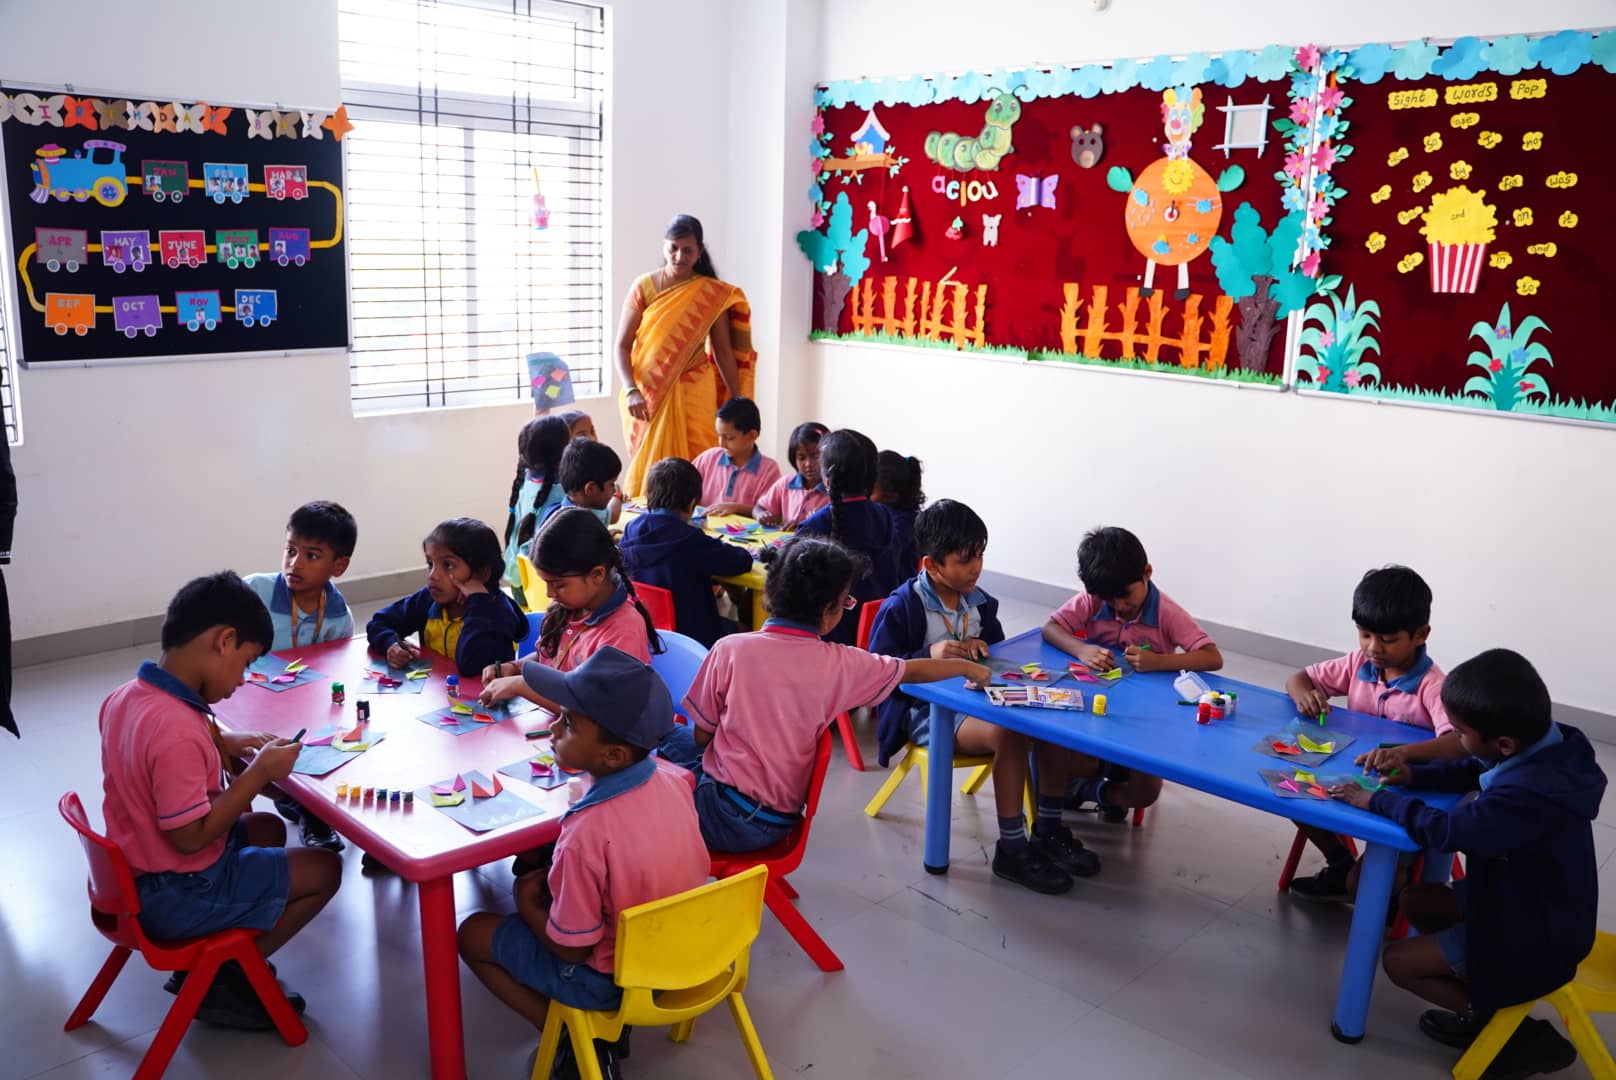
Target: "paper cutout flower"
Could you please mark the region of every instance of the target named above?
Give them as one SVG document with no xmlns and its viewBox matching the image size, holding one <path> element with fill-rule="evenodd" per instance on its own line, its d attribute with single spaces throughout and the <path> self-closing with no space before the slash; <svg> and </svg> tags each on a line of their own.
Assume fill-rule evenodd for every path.
<svg viewBox="0 0 1616 1080">
<path fill-rule="evenodd" d="M 1320 171 L 1327 171 L 1331 169 L 1336 160 L 1336 153 L 1332 145 L 1327 143 L 1318 147 L 1313 156 L 1313 166 Z"/>
<path fill-rule="evenodd" d="M 1370 253 L 1377 253 L 1385 247 L 1387 237 L 1382 233 L 1377 231 L 1371 233 L 1366 240 L 1365 246 Z"/>
<path fill-rule="evenodd" d="M 100 104 L 98 119 L 100 126 L 103 130 L 126 129 L 130 127 L 129 111 L 130 103 L 126 98 L 110 101 L 105 101 Z"/>
<path fill-rule="evenodd" d="M 1484 192 L 1473 192 L 1462 185 L 1437 194 L 1432 198 L 1430 207 L 1423 216 L 1424 225 L 1419 230 L 1431 243 L 1457 245 L 1491 243 L 1495 238 L 1496 218 L 1494 208 L 1484 200 Z"/>
<path fill-rule="evenodd" d="M 1458 180 L 1465 180 L 1469 178 L 1472 172 L 1472 167 L 1468 162 L 1462 161 L 1458 161 L 1451 164 L 1449 170 L 1451 179 Z"/>
<path fill-rule="evenodd" d="M 1502 141 L 1502 137 L 1500 133 L 1493 131 L 1484 131 L 1478 134 L 1477 144 L 1484 149 L 1492 149 L 1499 145 Z"/>
<path fill-rule="evenodd" d="M 1316 45 L 1310 44 L 1298 49 L 1296 53 L 1296 63 L 1304 71 L 1312 71 L 1319 66 L 1321 52 Z"/>
<path fill-rule="evenodd" d="M 822 135 L 825 130 L 824 115 L 820 112 L 816 111 L 811 126 L 811 131 L 815 136 Z"/>
<path fill-rule="evenodd" d="M 203 133 L 201 118 L 204 106 L 200 105 L 186 106 L 174 101 L 171 105 L 173 120 L 173 130 L 177 133 Z"/>
<path fill-rule="evenodd" d="M 1314 381 L 1321 384 L 1327 380 L 1330 374 L 1329 368 L 1321 364 L 1317 369 Z"/>
<path fill-rule="evenodd" d="M 1180 158 L 1168 162 L 1162 173 L 1163 188 L 1170 194 L 1180 195 L 1189 190 L 1195 179 L 1194 165 L 1188 159 Z"/>
<path fill-rule="evenodd" d="M 158 133 L 174 133 L 176 129 L 176 117 L 173 104 L 158 104 L 156 108 L 153 123 L 153 130 Z"/>
<path fill-rule="evenodd" d="M 1319 94 L 1319 111 L 1327 113 L 1332 112 L 1339 108 L 1344 97 L 1344 92 L 1337 86 L 1326 86 Z"/>
<path fill-rule="evenodd" d="M 1318 343 L 1320 347 L 1327 349 L 1334 343 L 1335 335 L 1330 330 L 1326 330 L 1319 333 Z"/>
<path fill-rule="evenodd" d="M 154 131 L 157 106 L 151 102 L 144 102 L 131 108 L 131 125 L 134 130 Z"/>
<path fill-rule="evenodd" d="M 349 132 L 353 129 L 353 124 L 349 121 L 345 105 L 340 105 L 336 111 L 321 122 L 320 127 L 331 133 L 334 140 L 339 141 Z"/>
<path fill-rule="evenodd" d="M 1286 156 L 1283 170 L 1285 174 L 1299 180 L 1306 175 L 1307 168 L 1307 159 L 1302 152 L 1294 152 Z"/>
<path fill-rule="evenodd" d="M 1442 138 L 1440 132 L 1433 132 L 1424 137 L 1423 145 L 1426 152 L 1434 152 L 1439 151 L 1442 147 Z"/>
<path fill-rule="evenodd" d="M 1495 373 L 1501 371 L 1503 367 L 1503 361 L 1494 357 L 1489 364 L 1489 370 Z"/>
<path fill-rule="evenodd" d="M 1558 223 L 1561 227 L 1569 229 L 1577 226 L 1579 219 L 1577 214 L 1571 211 L 1566 211 L 1558 218 Z"/>
<path fill-rule="evenodd" d="M 1518 295 L 1525 296 L 1537 295 L 1541 282 L 1530 276 L 1522 276 L 1516 280 L 1516 290 Z"/>
<path fill-rule="evenodd" d="M 65 127 L 81 126 L 93 131 L 98 130 L 97 101 L 91 98 L 77 98 L 68 95 L 64 100 Z"/>
<path fill-rule="evenodd" d="M 1363 379 L 1360 372 L 1354 369 L 1347 371 L 1343 377 L 1344 383 L 1350 387 L 1357 387 Z"/>
<path fill-rule="evenodd" d="M 1294 100 L 1291 104 L 1289 112 L 1290 119 L 1296 124 L 1307 124 L 1311 118 L 1312 112 L 1312 100 L 1304 97 Z"/>
<path fill-rule="evenodd" d="M 1301 265 L 1301 271 L 1304 276 L 1309 277 L 1316 277 L 1318 272 L 1321 257 L 1319 251 L 1314 251 L 1305 257 Z"/>
</svg>

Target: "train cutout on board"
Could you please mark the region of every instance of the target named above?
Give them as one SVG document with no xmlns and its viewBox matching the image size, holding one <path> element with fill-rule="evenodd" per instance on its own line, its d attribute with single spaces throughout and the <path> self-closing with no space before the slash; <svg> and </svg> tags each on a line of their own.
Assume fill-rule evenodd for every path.
<svg viewBox="0 0 1616 1080">
<path fill-rule="evenodd" d="M 112 297 L 110 307 L 99 309 L 113 314 L 113 330 L 133 340 L 139 336 L 154 337 L 161 328 L 164 309 L 158 295 Z M 83 337 L 95 328 L 97 312 L 96 297 L 92 294 L 47 293 L 45 303 L 46 325 L 58 335 L 75 334 Z M 175 315 L 177 324 L 191 331 L 214 330 L 223 320 L 225 314 L 219 290 L 178 291 L 174 307 L 167 310 Z M 270 289 L 235 289 L 233 311 L 236 321 L 247 327 L 268 327 L 278 319 L 278 293 Z"/>
<path fill-rule="evenodd" d="M 29 197 L 41 205 L 51 200 L 85 202 L 92 198 L 106 207 L 120 206 L 127 197 L 129 178 L 123 158 L 128 145 L 107 139 L 88 139 L 74 152 L 52 142 L 38 148 L 31 169 L 34 188 Z M 143 159 L 139 179 L 145 193 L 158 203 L 183 201 L 191 190 L 190 164 L 179 160 Z M 203 196 L 218 204 L 239 204 L 250 194 L 249 166 L 243 163 L 204 162 L 200 171 Z M 307 199 L 309 184 L 306 165 L 264 165 L 264 195 L 275 201 Z"/>
</svg>

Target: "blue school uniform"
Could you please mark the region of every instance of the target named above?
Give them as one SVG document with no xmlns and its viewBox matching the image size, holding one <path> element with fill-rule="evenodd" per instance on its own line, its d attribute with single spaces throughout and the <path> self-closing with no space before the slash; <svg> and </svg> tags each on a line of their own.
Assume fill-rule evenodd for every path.
<svg viewBox="0 0 1616 1080">
<path fill-rule="evenodd" d="M 249 575 L 244 579 L 268 609 L 274 629 L 274 639 L 269 651 L 274 652 L 353 637 L 355 633 L 353 618 L 344 598 L 333 582 L 327 581 L 320 611 L 308 612 L 299 610 L 294 622 L 291 593 L 282 573 L 261 573 Z"/>
<path fill-rule="evenodd" d="M 652 510 L 632 520 L 626 528 L 620 546 L 631 580 L 666 589 L 672 594 L 678 631 L 709 647 L 725 632 L 728 624 L 717 613 L 712 587 L 712 578 L 742 575 L 751 569 L 752 557 L 746 550 L 706 534 L 670 510 Z"/>
<path fill-rule="evenodd" d="M 536 528 L 554 507 L 563 501 L 565 494 L 558 483 L 552 484 L 542 503 L 538 501 L 538 496 L 543 487 L 543 476 L 529 472 L 520 488 L 516 503 L 511 509 L 516 521 L 505 547 L 504 558 L 505 562 L 503 580 L 514 588 L 519 588 L 521 579 L 517 563 L 517 555 L 522 552 L 522 546 L 518 541 L 522 522 L 529 513 L 533 514 Z"/>
<path fill-rule="evenodd" d="M 515 644 L 528 632 L 528 620 L 514 600 L 501 591 L 470 595 L 458 625 L 448 619 L 444 610 L 424 588 L 377 612 L 367 624 L 367 638 L 372 652 L 383 654 L 394 644 L 412 634 L 422 634 L 422 645 L 427 645 L 429 624 L 443 624 L 441 641 L 447 644 L 445 652 L 452 652 L 459 675 L 478 678 L 487 665 L 514 659 Z"/>
<path fill-rule="evenodd" d="M 549 501 L 536 518 L 537 524 L 534 535 L 551 516 L 564 509 L 575 508 L 584 509 L 593 514 L 605 525 L 610 526 L 610 509 L 599 509 L 588 507 L 582 507 L 565 496 L 558 501 Z"/>
<path fill-rule="evenodd" d="M 861 603 L 884 599 L 907 575 L 899 568 L 896 531 L 891 513 L 886 506 L 861 496 L 843 499 L 840 507 L 843 533 L 841 539 L 844 545 L 861 553 L 870 561 L 870 572 L 854 581 L 852 596 Z M 832 536 L 833 506 L 826 506 L 815 512 L 797 528 L 798 535 Z M 857 609 L 844 617 L 826 640 L 851 645 L 856 643 L 858 614 Z"/>
<path fill-rule="evenodd" d="M 912 660 L 930 656 L 931 645 L 944 637 L 979 638 L 991 646 L 1004 640 L 1005 634 L 998 615 L 999 602 L 980 588 L 960 597 L 959 607 L 951 614 L 943 605 L 924 572 L 900 585 L 888 596 L 876 616 L 869 645 L 870 652 Z M 878 762 L 883 766 L 909 740 L 925 746 L 930 706 L 899 691 L 890 696 L 878 709 Z"/>
<path fill-rule="evenodd" d="M 917 508 L 887 506 L 893 519 L 897 549 L 897 564 L 900 575 L 914 572 L 920 562 L 915 539 L 915 520 L 919 512 Z"/>
</svg>

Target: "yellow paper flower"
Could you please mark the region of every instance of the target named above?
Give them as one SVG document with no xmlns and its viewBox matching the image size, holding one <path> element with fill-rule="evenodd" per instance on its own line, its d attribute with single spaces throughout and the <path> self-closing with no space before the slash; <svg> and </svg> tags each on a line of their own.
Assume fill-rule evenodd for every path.
<svg viewBox="0 0 1616 1080">
<path fill-rule="evenodd" d="M 1384 184 L 1370 195 L 1372 203 L 1377 204 L 1381 203 L 1389 199 L 1392 193 L 1392 190 L 1389 184 Z"/>
<path fill-rule="evenodd" d="M 1539 255 L 1549 258 L 1555 257 L 1557 253 L 1557 244 L 1553 242 L 1545 242 L 1528 246 L 1527 251 L 1528 254 Z"/>
<path fill-rule="evenodd" d="M 1500 144 L 1502 140 L 1502 136 L 1498 132 L 1492 131 L 1483 131 L 1478 134 L 1478 145 L 1485 149 L 1490 149 L 1494 148 Z"/>
<path fill-rule="evenodd" d="M 1430 208 L 1423 217 L 1424 224 L 1420 231 L 1431 243 L 1460 245 L 1490 243 L 1495 237 L 1496 218 L 1494 208 L 1485 202 L 1484 191 L 1473 192 L 1462 185 L 1434 195 Z"/>
<path fill-rule="evenodd" d="M 1544 137 L 1542 131 L 1532 131 L 1524 133 L 1522 141 L 1522 149 L 1528 151 L 1532 151 L 1542 148 Z"/>
<path fill-rule="evenodd" d="M 1571 211 L 1566 211 L 1558 218 L 1558 223 L 1561 227 L 1570 229 L 1577 226 L 1579 219 L 1577 214 Z"/>
<path fill-rule="evenodd" d="M 1440 132 L 1433 132 L 1424 137 L 1423 145 L 1426 152 L 1435 152 L 1440 150 L 1443 144 Z"/>
<path fill-rule="evenodd" d="M 1162 175 L 1163 186 L 1167 192 L 1176 195 L 1182 194 L 1189 189 L 1195 178 L 1194 165 L 1187 159 L 1180 158 L 1170 161 L 1166 166 Z"/>
<path fill-rule="evenodd" d="M 1519 296 L 1532 296 L 1537 294 L 1541 283 L 1538 279 L 1528 276 L 1522 276 L 1516 280 L 1516 290 Z"/>
<path fill-rule="evenodd" d="M 1513 221 L 1516 226 L 1521 227 L 1525 227 L 1533 225 L 1534 221 L 1533 211 L 1530 207 L 1517 209 L 1513 213 Z"/>
<path fill-rule="evenodd" d="M 1412 190 L 1416 193 L 1421 192 L 1430 186 L 1433 181 L 1431 174 L 1426 171 L 1422 171 L 1414 177 L 1412 184 Z"/>
<path fill-rule="evenodd" d="M 1369 252 L 1373 253 L 1377 253 L 1385 247 L 1387 239 L 1384 234 L 1377 231 L 1371 233 L 1366 240 L 1366 247 Z"/>
<path fill-rule="evenodd" d="M 1489 256 L 1489 266 L 1498 269 L 1505 269 L 1513 262 L 1512 255 L 1508 252 L 1495 252 Z"/>
</svg>

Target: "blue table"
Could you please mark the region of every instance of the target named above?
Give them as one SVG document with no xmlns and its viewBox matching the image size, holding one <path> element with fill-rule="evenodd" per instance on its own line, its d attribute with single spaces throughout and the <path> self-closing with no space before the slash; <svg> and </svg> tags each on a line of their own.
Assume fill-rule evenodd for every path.
<svg viewBox="0 0 1616 1080">
<path fill-rule="evenodd" d="M 1364 840 L 1366 846 L 1332 1027 L 1337 1039 L 1354 1043 L 1362 1039 L 1399 852 L 1420 850 L 1403 829 L 1387 819 L 1339 802 L 1276 798 L 1259 775 L 1260 768 L 1284 768 L 1284 763 L 1250 749 L 1265 735 L 1284 730 L 1298 715 L 1287 694 L 1205 674 L 1211 686 L 1239 694 L 1235 718 L 1197 725 L 1193 708 L 1179 706 L 1172 673 L 1130 673 L 1120 680 L 1078 684 L 1090 702 L 1096 692 L 1108 696 L 1107 714 L 990 705 L 984 694 L 956 682 L 903 686 L 904 691 L 931 704 L 932 714 L 923 862 L 928 873 L 943 874 L 948 868 L 954 717 L 961 713 L 1266 812 Z M 1316 771 L 1352 772 L 1354 756 L 1382 744 L 1414 741 L 1409 726 L 1343 709 L 1331 710 L 1329 728 L 1352 734 L 1358 740 Z M 991 653 L 1021 663 L 1039 662 L 1050 672 L 1064 671 L 1073 658 L 1043 642 L 1038 629 L 1001 642 Z M 1425 878 L 1445 881 L 1451 859 L 1435 855 L 1424 860 Z M 1458 796 L 1423 792 L 1421 797 L 1436 807 L 1452 806 Z"/>
</svg>

